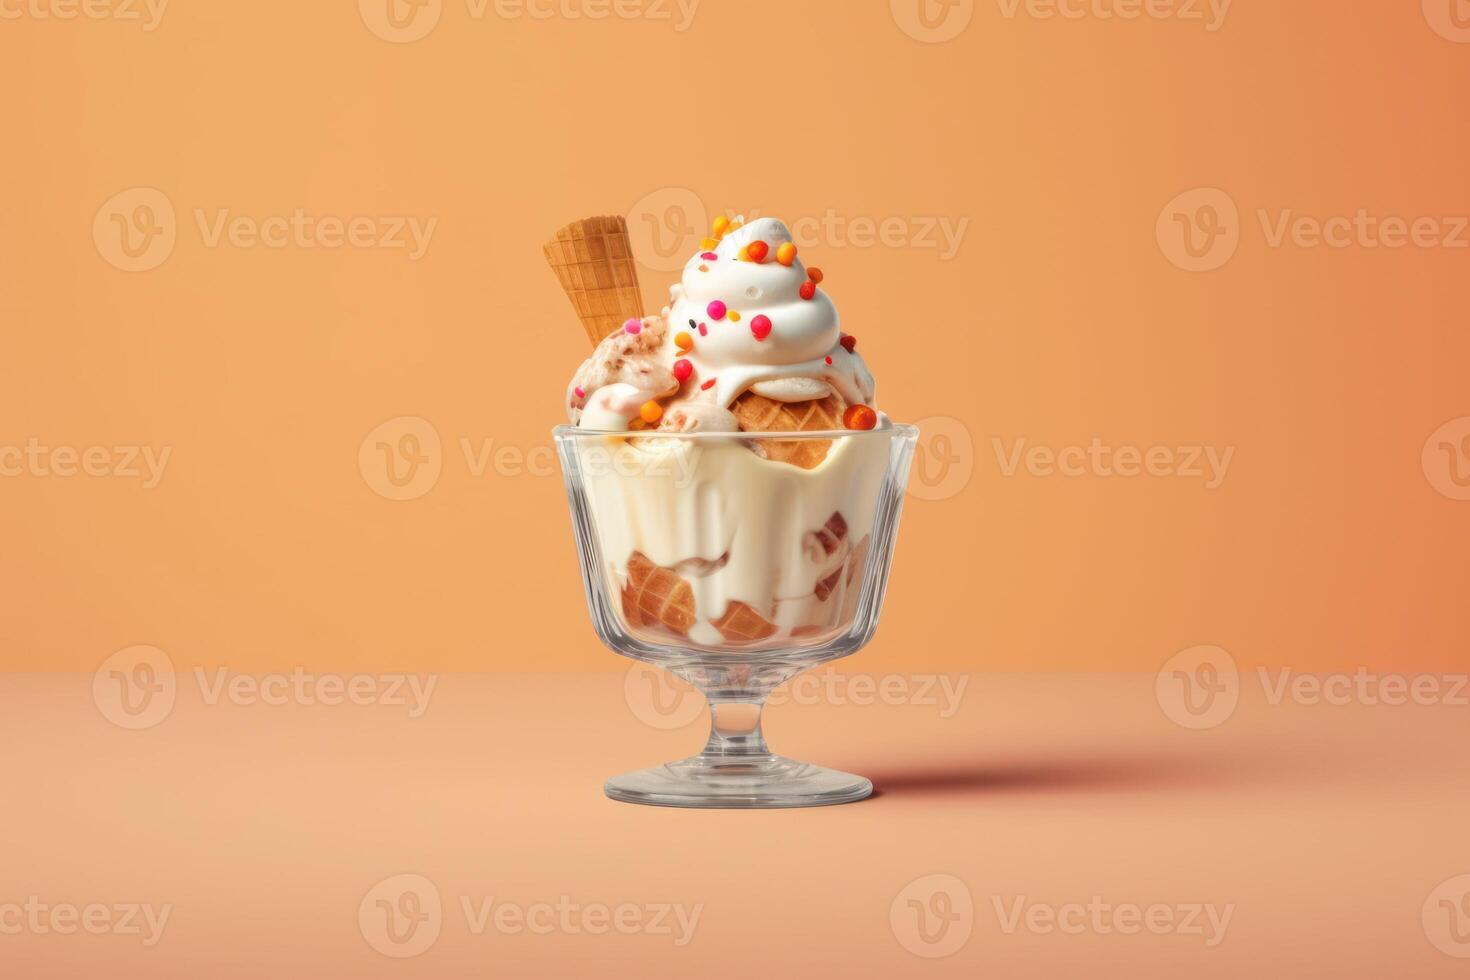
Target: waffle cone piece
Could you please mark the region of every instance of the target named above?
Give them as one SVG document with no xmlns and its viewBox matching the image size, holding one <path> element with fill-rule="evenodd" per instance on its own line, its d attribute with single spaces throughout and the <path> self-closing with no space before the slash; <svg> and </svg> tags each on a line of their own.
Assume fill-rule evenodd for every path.
<svg viewBox="0 0 1470 980">
<path fill-rule="evenodd" d="M 628 562 L 628 578 L 621 595 L 624 615 L 629 624 L 636 627 L 661 627 L 682 636 L 687 634 L 696 621 L 695 599 L 689 582 L 672 570 L 655 564 L 641 553 L 635 552 Z"/>
<path fill-rule="evenodd" d="M 544 254 L 575 309 L 594 347 L 630 318 L 643 318 L 644 309 L 625 219 L 621 216 L 597 216 L 574 221 L 561 229 L 544 246 Z"/>
<path fill-rule="evenodd" d="M 743 432 L 793 432 L 843 429 L 842 416 L 846 406 L 842 398 L 834 393 L 823 398 L 797 402 L 780 402 L 748 391 L 737 397 L 730 407 Z M 789 463 L 804 469 L 813 469 L 825 459 L 832 444 L 831 440 L 792 440 L 788 441 L 762 441 L 757 448 L 769 459 Z"/>
<path fill-rule="evenodd" d="M 745 643 L 758 642 L 769 638 L 778 632 L 778 627 L 763 616 L 749 604 L 736 600 L 729 603 L 724 614 L 712 623 L 726 641 L 732 643 Z"/>
</svg>

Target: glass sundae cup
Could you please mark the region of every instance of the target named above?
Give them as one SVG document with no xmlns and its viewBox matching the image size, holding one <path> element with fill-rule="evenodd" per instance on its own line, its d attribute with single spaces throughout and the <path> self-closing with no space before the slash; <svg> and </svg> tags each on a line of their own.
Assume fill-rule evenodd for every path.
<svg viewBox="0 0 1470 980">
<path fill-rule="evenodd" d="M 556 430 L 589 612 L 598 635 L 609 648 L 624 656 L 669 670 L 705 694 L 711 709 L 711 731 L 705 749 L 691 758 L 614 777 L 604 785 L 608 797 L 626 802 L 685 807 L 764 808 L 825 805 L 856 801 L 871 795 L 873 785 L 863 777 L 781 757 L 768 750 L 761 728 L 762 705 L 774 688 L 807 669 L 857 651 L 872 638 L 881 611 L 917 429 L 884 421 L 873 429 L 788 432 L 612 432 L 563 426 Z M 783 462 L 795 453 L 821 452 L 820 462 L 808 468 Z"/>
</svg>

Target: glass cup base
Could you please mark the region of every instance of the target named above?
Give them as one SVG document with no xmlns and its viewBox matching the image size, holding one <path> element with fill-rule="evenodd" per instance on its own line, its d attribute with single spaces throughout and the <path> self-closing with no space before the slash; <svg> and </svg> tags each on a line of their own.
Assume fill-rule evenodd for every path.
<svg viewBox="0 0 1470 980">
<path fill-rule="evenodd" d="M 610 799 L 637 804 L 678 807 L 748 809 L 810 807 L 854 802 L 867 798 L 873 791 L 872 783 L 864 777 L 772 755 L 731 759 L 702 755 L 664 765 L 623 774 L 609 779 L 603 788 Z"/>
</svg>

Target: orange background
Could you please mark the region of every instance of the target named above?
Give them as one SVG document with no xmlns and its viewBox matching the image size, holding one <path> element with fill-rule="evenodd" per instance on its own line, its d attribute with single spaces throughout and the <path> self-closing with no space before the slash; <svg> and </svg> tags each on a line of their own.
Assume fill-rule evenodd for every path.
<svg viewBox="0 0 1470 980">
<path fill-rule="evenodd" d="M 152 643 L 181 665 L 226 664 L 235 669 L 616 669 L 585 618 L 559 475 L 472 475 L 459 441 L 545 453 L 565 382 L 587 345 L 538 250 L 550 230 L 581 214 L 620 211 L 662 242 L 727 208 L 788 217 L 969 221 L 957 254 L 831 238 L 805 247 L 879 377 L 882 408 L 956 437 L 919 460 L 942 499 L 910 499 L 883 626 L 864 669 L 1154 668 L 1180 648 L 1219 643 L 1244 665 L 1446 667 L 1463 659 L 1463 569 L 1470 505 L 1438 493 L 1420 452 L 1440 424 L 1469 414 L 1466 250 L 1270 247 L 1257 214 L 1449 216 L 1470 214 L 1464 121 L 1470 49 L 1434 31 L 1419 4 L 1234 3 L 1219 31 L 1181 20 L 1044 19 L 981 2 L 957 38 L 930 44 L 904 33 L 886 3 L 703 0 L 686 32 L 667 20 L 471 17 L 463 3 L 444 3 L 435 29 L 412 44 L 384 41 L 351 2 L 175 3 L 152 32 L 115 20 L 0 19 L 0 80 L 8 98 L 0 216 L 0 445 L 172 447 L 164 479 L 0 477 L 0 655 L 8 669 L 91 669 L 118 648 Z M 1098 437 L 1110 444 L 1235 447 L 1231 469 L 1217 490 L 1188 479 L 1004 475 L 992 439 L 1062 448 Z M 427 253 L 413 262 L 401 250 L 209 247 L 194 214 L 269 215 L 438 219 Z M 1181 271 L 1155 233 L 1164 204 L 1192 188 L 1221 188 L 1239 208 L 1239 251 L 1214 272 Z M 176 247 L 155 270 L 124 272 L 93 237 L 93 220 L 115 194 L 139 187 L 161 190 L 176 211 Z M 439 481 L 415 500 L 386 500 L 358 459 L 365 436 L 401 415 L 426 419 L 442 439 Z M 650 267 L 643 288 L 656 307 L 671 276 Z M 962 455 L 947 478 L 936 457 Z"/>
</svg>

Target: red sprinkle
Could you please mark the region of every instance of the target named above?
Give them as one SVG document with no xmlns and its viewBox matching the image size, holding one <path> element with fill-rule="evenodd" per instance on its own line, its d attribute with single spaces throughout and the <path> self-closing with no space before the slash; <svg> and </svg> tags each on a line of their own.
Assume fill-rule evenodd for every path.
<svg viewBox="0 0 1470 980">
<path fill-rule="evenodd" d="M 751 261 L 759 264 L 764 262 L 769 252 L 769 245 L 763 241 L 758 240 L 750 243 L 747 247 L 747 253 Z"/>
<path fill-rule="evenodd" d="M 700 385 L 701 390 L 707 390 L 713 386 L 716 382 L 716 378 L 711 378 Z"/>
<path fill-rule="evenodd" d="M 579 398 L 585 398 L 586 396 L 584 389 L 579 386 L 574 388 L 575 395 Z"/>
<path fill-rule="evenodd" d="M 769 318 L 762 314 L 756 316 L 751 320 L 750 327 L 752 334 L 758 341 L 763 340 L 770 334 L 772 328 L 772 324 Z"/>
<path fill-rule="evenodd" d="M 809 279 L 812 282 L 820 284 L 824 280 L 824 275 L 821 269 L 816 267 L 812 267 L 807 270 Z"/>
<path fill-rule="evenodd" d="M 831 356 L 825 356 L 825 363 L 830 366 L 833 362 Z"/>
<path fill-rule="evenodd" d="M 701 336 L 707 336 L 707 325 L 701 322 L 698 326 L 698 331 Z"/>
<path fill-rule="evenodd" d="M 803 300 L 812 300 L 816 292 L 816 284 L 808 280 L 802 284 L 799 290 L 799 294 Z"/>
<path fill-rule="evenodd" d="M 856 339 L 853 335 L 842 334 L 840 337 L 840 345 L 851 354 L 854 350 L 856 345 Z"/>
<path fill-rule="evenodd" d="M 673 373 L 678 382 L 682 383 L 688 379 L 693 373 L 693 365 L 688 359 L 679 359 L 674 362 L 673 367 Z"/>
</svg>

